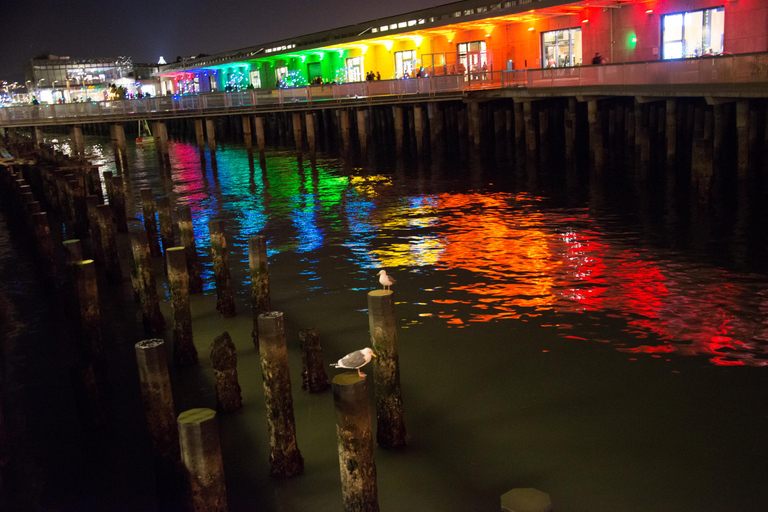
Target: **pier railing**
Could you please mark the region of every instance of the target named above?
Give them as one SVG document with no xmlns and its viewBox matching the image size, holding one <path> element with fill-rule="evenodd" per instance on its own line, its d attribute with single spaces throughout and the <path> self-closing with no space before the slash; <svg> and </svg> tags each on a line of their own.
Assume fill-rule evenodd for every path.
<svg viewBox="0 0 768 512">
<path fill-rule="evenodd" d="M 14 106 L 0 108 L 0 125 L 8 126 L 38 124 L 66 124 L 76 122 L 99 122 L 131 118 L 166 117 L 172 117 L 180 113 L 187 114 L 191 111 L 208 112 L 227 109 L 255 110 L 327 101 L 343 102 L 350 99 L 380 98 L 387 96 L 403 97 L 420 95 L 429 97 L 440 93 L 461 92 L 466 89 L 462 75 L 450 75 L 406 80 L 371 81 L 341 84 L 312 85 L 304 87 L 272 89 L 259 89 L 234 92 L 219 92 L 185 95 L 162 96 L 129 100 L 68 103 L 44 105 Z"/>
<path fill-rule="evenodd" d="M 699 58 L 583 66 L 575 67 L 502 71 L 502 87 L 576 87 L 621 85 L 625 86 L 644 85 L 762 83 L 768 82 L 768 53 L 705 57 Z"/>
</svg>

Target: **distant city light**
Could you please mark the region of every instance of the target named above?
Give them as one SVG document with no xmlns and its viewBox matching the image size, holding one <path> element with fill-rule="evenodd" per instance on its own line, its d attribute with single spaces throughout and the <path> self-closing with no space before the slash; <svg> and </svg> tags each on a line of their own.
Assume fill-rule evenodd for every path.
<svg viewBox="0 0 768 512">
<path fill-rule="evenodd" d="M 162 55 L 159 58 L 158 65 L 163 65 L 167 64 L 167 63 Z"/>
</svg>

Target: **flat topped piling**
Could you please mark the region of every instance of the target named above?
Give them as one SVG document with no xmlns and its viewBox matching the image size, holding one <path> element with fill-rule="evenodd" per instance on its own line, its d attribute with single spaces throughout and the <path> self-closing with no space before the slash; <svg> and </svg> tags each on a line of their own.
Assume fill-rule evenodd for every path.
<svg viewBox="0 0 768 512">
<path fill-rule="evenodd" d="M 373 351 L 377 356 L 374 361 L 374 379 L 377 414 L 377 443 L 383 447 L 394 447 L 406 445 L 406 436 L 400 380 L 397 332 L 395 321 L 393 291 L 378 289 L 368 292 L 369 325 Z"/>
<path fill-rule="evenodd" d="M 237 359 L 236 348 L 227 331 L 216 337 L 211 346 L 211 353 L 210 357 L 215 377 L 215 384 L 217 399 L 217 410 L 221 412 L 232 412 L 242 407 L 241 389 L 238 382 L 237 369 Z"/>
<path fill-rule="evenodd" d="M 217 294 L 217 309 L 222 316 L 226 318 L 235 316 L 236 312 L 229 265 L 228 258 L 228 246 L 224 230 L 224 221 L 220 219 L 214 219 L 209 222 L 209 228 L 211 248 L 215 279 Z"/>
<path fill-rule="evenodd" d="M 171 385 L 168 370 L 165 344 L 162 339 L 145 339 L 135 344 L 135 352 L 139 371 L 140 383 L 146 422 L 153 454 L 159 499 L 166 505 L 172 504 L 174 500 L 178 500 L 183 490 L 183 476 L 178 431 L 175 415 Z"/>
<path fill-rule="evenodd" d="M 177 421 L 182 462 L 188 473 L 191 503 L 190 508 L 196 512 L 228 512 L 224 472 L 221 451 L 219 429 L 215 411 L 205 408 L 197 408 L 185 411 L 179 415 Z"/>
<path fill-rule="evenodd" d="M 177 209 L 177 219 L 179 235 L 181 244 L 185 249 L 189 282 L 189 293 L 199 293 L 203 291 L 203 282 L 201 278 L 191 213 L 191 208 L 188 206 L 182 206 Z"/>
<path fill-rule="evenodd" d="M 258 325 L 258 316 L 262 313 L 270 311 L 271 307 L 269 284 L 268 263 L 266 237 L 259 235 L 249 237 L 249 266 L 251 281 L 251 302 L 253 317 L 253 327 L 252 336 L 255 347 L 257 351 L 259 346 Z"/>
<path fill-rule="evenodd" d="M 378 512 L 377 477 L 374 456 L 370 404 L 366 379 L 353 372 L 346 372 L 335 376 L 332 381 L 333 396 L 335 409 L 337 438 L 344 512 Z"/>
<path fill-rule="evenodd" d="M 132 276 L 135 276 L 141 307 L 144 330 L 146 334 L 159 334 L 165 329 L 165 321 L 159 306 L 159 302 L 146 232 L 142 230 L 137 230 L 131 233 L 131 242 L 133 262 Z"/>
<path fill-rule="evenodd" d="M 166 252 L 166 257 L 173 318 L 174 362 L 177 366 L 184 366 L 195 364 L 198 360 L 198 354 L 193 339 L 191 316 L 188 288 L 188 279 L 184 247 L 171 247 Z"/>
<path fill-rule="evenodd" d="M 258 324 L 260 343 L 259 347 L 270 442 L 270 475 L 277 477 L 289 477 L 304 472 L 304 461 L 297 444 L 295 426 L 283 312 L 274 311 L 259 315 Z"/>
</svg>

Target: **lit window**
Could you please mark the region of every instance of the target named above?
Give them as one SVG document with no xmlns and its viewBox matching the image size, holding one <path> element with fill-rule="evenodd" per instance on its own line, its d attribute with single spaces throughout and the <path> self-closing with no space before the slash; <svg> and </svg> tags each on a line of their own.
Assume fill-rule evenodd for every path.
<svg viewBox="0 0 768 512">
<path fill-rule="evenodd" d="M 454 13 L 454 17 L 461 17 L 461 12 L 459 11 Z"/>
<path fill-rule="evenodd" d="M 517 5 L 512 3 L 514 2 L 508 1 L 507 1 L 503 4 L 505 8 L 508 8 L 512 6 L 513 5 Z"/>
<path fill-rule="evenodd" d="M 698 57 L 704 55 L 717 55 L 724 51 L 723 41 L 724 29 L 724 7 L 714 8 L 667 15 L 662 16 L 662 30 L 663 36 L 662 59 L 668 59 Z"/>
<path fill-rule="evenodd" d="M 408 26 L 412 26 L 416 25 L 417 21 L 415 20 L 410 20 L 407 22 Z"/>
<path fill-rule="evenodd" d="M 425 19 L 419 19 L 418 22 L 418 24 L 423 24 L 425 23 Z"/>
<path fill-rule="evenodd" d="M 407 23 L 405 22 L 400 22 L 397 24 L 398 28 L 405 28 L 407 25 Z"/>
<path fill-rule="evenodd" d="M 464 15 L 470 15 L 474 14 L 474 9 L 466 9 L 468 10 L 464 10 Z"/>
<path fill-rule="evenodd" d="M 390 28 L 387 26 L 381 26 L 380 29 L 382 31 L 386 31 Z"/>
<path fill-rule="evenodd" d="M 476 12 L 480 13 L 482 12 L 486 12 L 488 10 L 487 7 L 478 7 L 476 10 Z"/>
<path fill-rule="evenodd" d="M 371 31 L 373 33 L 377 33 L 378 31 L 378 29 L 376 28 L 372 28 Z"/>
<path fill-rule="evenodd" d="M 397 25 L 398 24 L 392 24 L 388 27 L 391 29 L 393 29 L 393 30 L 398 28 Z"/>
</svg>

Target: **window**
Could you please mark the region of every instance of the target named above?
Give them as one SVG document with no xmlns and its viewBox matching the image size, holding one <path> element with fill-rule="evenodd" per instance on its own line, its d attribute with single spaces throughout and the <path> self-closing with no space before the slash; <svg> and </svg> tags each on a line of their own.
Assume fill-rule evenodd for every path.
<svg viewBox="0 0 768 512">
<path fill-rule="evenodd" d="M 458 70 L 459 74 L 464 74 L 472 72 L 476 73 L 480 71 L 486 71 L 490 60 L 486 50 L 486 41 L 474 41 L 466 43 L 460 43 L 457 45 L 458 61 Z"/>
<path fill-rule="evenodd" d="M 260 71 L 258 70 L 253 70 L 251 71 L 250 72 L 250 81 L 251 85 L 255 88 L 262 88 L 260 76 Z"/>
<path fill-rule="evenodd" d="M 541 68 L 567 67 L 582 65 L 582 35 L 581 28 L 572 28 L 570 29 L 560 30 L 545 32 L 541 33 L 542 43 L 542 49 Z"/>
<path fill-rule="evenodd" d="M 346 58 L 347 82 L 358 82 L 363 81 L 363 57 L 355 57 L 351 58 Z"/>
<path fill-rule="evenodd" d="M 285 65 L 281 67 L 277 67 L 276 70 L 276 76 L 277 80 L 281 83 L 285 81 L 285 77 L 286 77 L 288 73 L 288 69 Z"/>
<path fill-rule="evenodd" d="M 403 51 L 395 52 L 395 78 L 402 78 L 406 74 L 411 75 L 416 67 L 416 50 Z"/>
<path fill-rule="evenodd" d="M 662 59 L 670 59 L 697 57 L 703 55 L 715 55 L 724 52 L 723 38 L 724 32 L 724 7 L 708 9 L 667 15 L 662 16 L 662 28 L 663 36 Z"/>
</svg>

